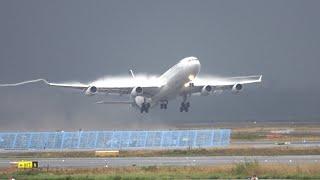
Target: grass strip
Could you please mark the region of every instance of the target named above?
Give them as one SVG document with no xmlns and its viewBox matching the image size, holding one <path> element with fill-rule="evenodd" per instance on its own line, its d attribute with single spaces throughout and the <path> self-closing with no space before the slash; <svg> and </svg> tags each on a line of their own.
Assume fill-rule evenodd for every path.
<svg viewBox="0 0 320 180">
<path fill-rule="evenodd" d="M 263 148 L 241 147 L 213 148 L 203 149 L 205 148 L 189 149 L 161 150 L 140 150 L 120 151 L 120 157 L 167 157 L 190 156 L 264 156 L 287 155 L 320 155 L 320 148 L 316 147 L 298 147 L 280 146 L 278 147 Z M 95 151 L 60 151 L 58 152 L 6 152 L 0 153 L 0 158 L 48 158 L 79 157 L 95 157 Z"/>
<path fill-rule="evenodd" d="M 78 168 L 73 169 L 69 168 L 63 169 L 56 168 L 48 169 L 26 170 L 17 170 L 16 168 L 0 169 L 0 179 L 7 179 L 13 177 L 17 179 L 245 179 L 253 175 L 257 175 L 259 178 L 268 179 L 320 179 L 320 168 L 319 164 L 297 164 L 293 165 L 273 164 L 260 164 L 256 161 L 245 161 L 247 162 L 229 165 L 205 166 L 166 167 L 164 166 L 129 167 L 113 168 L 94 168 L 90 169 Z"/>
</svg>

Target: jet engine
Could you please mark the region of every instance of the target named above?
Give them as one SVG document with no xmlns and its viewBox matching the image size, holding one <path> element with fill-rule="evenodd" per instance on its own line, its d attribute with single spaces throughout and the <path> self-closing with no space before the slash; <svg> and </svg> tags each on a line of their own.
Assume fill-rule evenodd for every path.
<svg viewBox="0 0 320 180">
<path fill-rule="evenodd" d="M 138 86 L 138 87 L 133 88 L 131 92 L 131 96 L 134 97 L 138 96 L 143 94 L 143 88 Z"/>
<path fill-rule="evenodd" d="M 232 88 L 232 92 L 236 93 L 240 92 L 243 88 L 242 84 L 235 84 Z"/>
<path fill-rule="evenodd" d="M 89 86 L 85 92 L 85 95 L 90 96 L 95 95 L 97 92 L 97 87 L 93 86 L 90 86 L 90 88 Z"/>
<path fill-rule="evenodd" d="M 212 90 L 213 89 L 212 86 L 208 85 L 207 85 L 203 87 L 201 91 L 201 95 L 204 96 L 208 96 Z"/>
<path fill-rule="evenodd" d="M 145 98 L 142 96 L 137 96 L 133 98 L 135 99 L 134 100 L 137 106 L 141 107 L 144 102 L 145 102 Z"/>
</svg>

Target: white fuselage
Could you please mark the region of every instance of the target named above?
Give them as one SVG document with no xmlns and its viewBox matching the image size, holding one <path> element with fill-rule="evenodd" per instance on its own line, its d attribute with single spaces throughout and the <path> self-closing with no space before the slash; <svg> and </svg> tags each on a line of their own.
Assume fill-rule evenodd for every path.
<svg viewBox="0 0 320 180">
<path fill-rule="evenodd" d="M 159 81 L 164 82 L 165 82 L 158 93 L 153 96 L 150 100 L 151 106 L 153 106 L 160 102 L 165 101 L 176 98 L 180 95 L 182 89 L 191 81 L 195 78 L 200 71 L 200 63 L 198 59 L 194 57 L 188 57 L 183 59 L 178 63 L 172 67 L 167 71 L 159 77 Z"/>
</svg>

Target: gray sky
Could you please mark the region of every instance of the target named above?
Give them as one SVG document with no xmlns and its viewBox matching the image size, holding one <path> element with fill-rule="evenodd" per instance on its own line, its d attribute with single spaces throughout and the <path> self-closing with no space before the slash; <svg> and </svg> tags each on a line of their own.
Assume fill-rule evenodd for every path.
<svg viewBox="0 0 320 180">
<path fill-rule="evenodd" d="M 108 75 L 120 75 L 127 74 L 127 69 L 132 68 L 137 72 L 160 74 L 185 56 L 196 56 L 200 59 L 202 66 L 201 74 L 208 74 L 228 76 L 263 74 L 263 85 L 245 87 L 242 95 L 234 95 L 226 92 L 219 96 L 205 97 L 193 97 L 191 101 L 191 113 L 178 113 L 179 101 L 170 102 L 168 111 L 161 111 L 157 108 L 152 110 L 150 114 L 143 116 L 123 105 L 94 105 L 93 103 L 102 97 L 84 97 L 83 94 L 47 87 L 41 83 L 31 84 L 16 88 L 0 88 L 0 130 L 44 130 L 67 129 L 112 129 L 171 128 L 186 123 L 235 121 L 317 121 L 320 117 L 320 83 L 318 70 L 320 63 L 320 10 L 320 1 L 271 0 L 265 1 L 171 1 L 83 1 L 77 0 L 61 1 L 31 0 L 27 1 L 1 0 L 0 8 L 0 83 L 16 82 L 38 78 L 45 78 L 54 82 L 59 82 L 73 80 L 87 82 Z"/>
</svg>

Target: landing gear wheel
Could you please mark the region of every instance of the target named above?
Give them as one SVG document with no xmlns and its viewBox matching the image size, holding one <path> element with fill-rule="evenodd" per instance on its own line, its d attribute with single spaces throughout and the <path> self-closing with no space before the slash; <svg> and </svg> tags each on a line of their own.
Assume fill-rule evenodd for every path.
<svg viewBox="0 0 320 180">
<path fill-rule="evenodd" d="M 180 108 L 180 112 L 184 112 L 182 111 L 188 112 L 189 111 L 190 103 L 188 102 L 186 103 L 182 102 Z"/>
<path fill-rule="evenodd" d="M 162 101 L 160 105 L 160 109 L 167 109 L 167 107 L 168 101 Z"/>
<path fill-rule="evenodd" d="M 143 103 L 140 109 L 140 111 L 142 114 L 145 110 L 145 104 Z"/>
<path fill-rule="evenodd" d="M 140 109 L 141 114 L 142 113 L 144 112 L 148 113 L 149 112 L 150 104 L 151 103 L 143 103 Z"/>
</svg>

